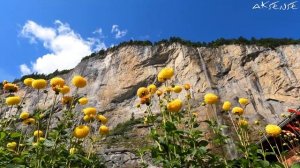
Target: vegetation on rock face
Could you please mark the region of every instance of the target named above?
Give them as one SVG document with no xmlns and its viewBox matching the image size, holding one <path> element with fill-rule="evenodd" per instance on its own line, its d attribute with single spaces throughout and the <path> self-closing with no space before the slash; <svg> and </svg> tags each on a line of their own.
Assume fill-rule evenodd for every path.
<svg viewBox="0 0 300 168">
<path fill-rule="evenodd" d="M 98 57 L 99 59 L 104 58 L 107 53 L 115 51 L 125 46 L 151 46 L 166 45 L 170 45 L 174 43 L 178 43 L 189 47 L 218 47 L 224 45 L 233 45 L 231 44 L 240 45 L 255 45 L 273 49 L 279 46 L 284 45 L 300 44 L 300 40 L 293 39 L 287 38 L 263 38 L 259 39 L 253 38 L 249 39 L 242 37 L 230 39 L 220 38 L 216 40 L 209 42 L 194 42 L 177 37 L 171 37 L 168 39 L 164 39 L 157 42 L 152 43 L 151 41 L 144 41 L 132 40 L 125 42 L 123 42 L 116 46 L 114 46 L 105 50 L 103 49 L 96 53 L 93 53 L 89 56 L 84 57 L 82 60 L 88 60 L 86 59 Z"/>
<path fill-rule="evenodd" d="M 15 84 L 10 83 L 6 81 L 3 82 L 3 93 L 1 96 L 0 143 L 0 167 L 35 167 L 39 168 L 46 167 L 105 167 L 103 159 L 98 154 L 94 148 L 95 144 L 100 142 L 108 134 L 109 130 L 105 125 L 108 121 L 105 116 L 97 114 L 97 109 L 93 107 L 88 107 L 88 99 L 77 93 L 77 90 L 87 85 L 87 80 L 80 76 L 74 76 L 72 83 L 76 88 L 72 95 L 67 95 L 70 91 L 63 78 L 55 77 L 51 79 L 49 84 L 45 79 L 37 79 L 27 78 L 23 81 L 26 86 L 26 90 L 24 96 L 18 93 L 19 87 Z M 27 98 L 27 92 L 30 90 L 36 90 L 37 97 L 34 111 L 23 111 L 22 106 Z M 54 92 L 53 102 L 50 107 L 45 107 L 45 102 L 48 101 L 48 94 L 51 90 Z M 57 105 L 65 107 L 59 112 L 62 117 L 58 117 L 55 110 Z M 44 100 L 40 100 L 41 94 L 47 94 Z M 82 109 L 83 115 L 78 115 L 78 109 Z M 50 85 L 49 89 L 46 85 Z M 98 129 L 94 128 L 98 125 Z"/>
</svg>

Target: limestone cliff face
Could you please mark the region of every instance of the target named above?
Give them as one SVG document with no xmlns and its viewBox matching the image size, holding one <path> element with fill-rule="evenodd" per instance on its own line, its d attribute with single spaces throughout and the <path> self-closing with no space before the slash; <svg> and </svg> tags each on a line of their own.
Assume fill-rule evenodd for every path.
<svg viewBox="0 0 300 168">
<path fill-rule="evenodd" d="M 199 48 L 189 47 L 176 43 L 170 45 L 142 46 L 132 45 L 121 47 L 115 51 L 106 53 L 105 56 L 99 57 L 97 55 L 84 60 L 80 63 L 71 71 L 67 74 L 62 75 L 69 83 L 73 75 L 81 74 L 88 79 L 88 86 L 78 92 L 86 95 L 91 100 L 88 105 L 96 107 L 110 119 L 108 125 L 112 127 L 129 119 L 134 112 L 135 117 L 139 117 L 143 115 L 143 111 L 134 107 L 138 101 L 136 95 L 136 91 L 139 87 L 154 83 L 158 85 L 156 75 L 162 67 L 173 67 L 175 71 L 174 83 L 179 84 L 190 83 L 193 91 L 193 96 L 195 99 L 194 105 L 197 105 L 197 110 L 202 111 L 204 107 L 198 107 L 198 105 L 202 100 L 203 95 L 208 91 L 212 91 L 220 95 L 221 101 L 230 100 L 233 104 L 238 105 L 237 101 L 238 97 L 248 97 L 251 103 L 247 107 L 246 117 L 251 121 L 259 119 L 267 123 L 275 123 L 280 121 L 279 115 L 284 112 L 289 108 L 298 108 L 300 105 L 299 95 L 300 97 L 300 45 L 294 45 L 282 46 L 272 49 L 255 46 L 229 45 L 212 48 L 199 47 Z M 32 110 L 33 101 L 37 95 L 35 91 L 30 90 L 28 95 L 30 99 L 26 99 L 25 109 Z M 48 99 L 45 106 L 50 105 L 54 96 L 49 93 Z M 25 94 L 23 89 L 19 94 Z M 220 118 L 224 115 L 220 113 Z M 41 99 L 45 98 L 44 94 Z"/>
</svg>

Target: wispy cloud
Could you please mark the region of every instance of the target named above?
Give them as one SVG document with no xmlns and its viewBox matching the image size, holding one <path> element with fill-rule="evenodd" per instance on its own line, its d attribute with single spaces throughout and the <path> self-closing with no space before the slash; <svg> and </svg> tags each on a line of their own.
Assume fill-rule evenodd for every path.
<svg viewBox="0 0 300 168">
<path fill-rule="evenodd" d="M 99 38 L 92 37 L 84 39 L 69 26 L 69 24 L 56 20 L 53 27 L 45 27 L 33 21 L 29 20 L 23 27 L 20 33 L 21 36 L 29 39 L 31 44 L 32 43 L 42 42 L 45 49 L 49 50 L 49 53 L 39 57 L 29 66 L 25 64 L 20 65 L 20 70 L 23 76 L 24 75 L 34 72 L 48 74 L 58 69 L 59 70 L 70 69 L 76 66 L 80 62 L 82 58 L 90 54 L 95 51 L 102 49 L 106 47 L 105 43 Z M 102 35 L 102 29 L 98 29 L 95 33 Z"/>
<path fill-rule="evenodd" d="M 116 39 L 124 37 L 127 33 L 127 32 L 126 28 L 125 30 L 120 30 L 119 25 L 113 25 L 111 31 L 112 34 L 114 34 L 114 36 Z"/>
</svg>

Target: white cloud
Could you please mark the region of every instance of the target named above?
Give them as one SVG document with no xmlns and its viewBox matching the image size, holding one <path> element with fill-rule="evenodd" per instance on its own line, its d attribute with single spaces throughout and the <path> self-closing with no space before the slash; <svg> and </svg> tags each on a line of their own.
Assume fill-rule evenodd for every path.
<svg viewBox="0 0 300 168">
<path fill-rule="evenodd" d="M 21 66 L 20 64 L 20 68 L 22 76 L 25 75 L 31 74 L 32 73 L 30 69 L 26 64 L 22 64 Z"/>
<path fill-rule="evenodd" d="M 111 33 L 115 34 L 115 37 L 116 39 L 124 37 L 127 33 L 127 30 L 120 30 L 118 25 L 113 25 L 111 31 Z"/>
<path fill-rule="evenodd" d="M 76 66 L 81 60 L 84 57 L 91 54 L 93 52 L 101 49 L 106 48 L 105 43 L 98 38 L 91 38 L 83 39 L 78 33 L 74 32 L 67 23 L 63 23 L 56 19 L 54 27 L 44 27 L 40 25 L 33 21 L 27 21 L 23 27 L 20 34 L 23 37 L 29 38 L 31 43 L 35 43 L 38 41 L 42 42 L 44 47 L 50 52 L 38 58 L 32 64 L 30 68 L 25 64 L 20 65 L 20 68 L 22 75 L 27 74 L 34 72 L 48 74 L 58 69 L 59 70 L 70 69 Z"/>
</svg>

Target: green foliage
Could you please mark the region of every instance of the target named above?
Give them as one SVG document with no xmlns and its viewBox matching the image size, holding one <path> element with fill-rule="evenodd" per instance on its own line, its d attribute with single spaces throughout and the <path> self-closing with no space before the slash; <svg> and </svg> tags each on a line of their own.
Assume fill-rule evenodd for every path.
<svg viewBox="0 0 300 168">
<path fill-rule="evenodd" d="M 49 75 L 34 73 L 27 75 L 22 76 L 20 79 L 16 79 L 12 82 L 14 83 L 17 83 L 23 81 L 25 81 L 23 80 L 27 78 L 40 79 L 44 79 L 48 80 L 54 77 L 69 73 L 72 69 L 68 70 L 64 70 L 60 71 L 57 70 L 52 73 L 48 74 Z"/>
<path fill-rule="evenodd" d="M 142 119 L 133 119 L 129 120 L 123 123 L 119 123 L 113 130 L 111 130 L 110 136 L 121 135 L 125 135 L 123 134 L 131 130 L 133 127 L 134 126 L 138 124 L 141 124 L 142 123 Z"/>
</svg>

